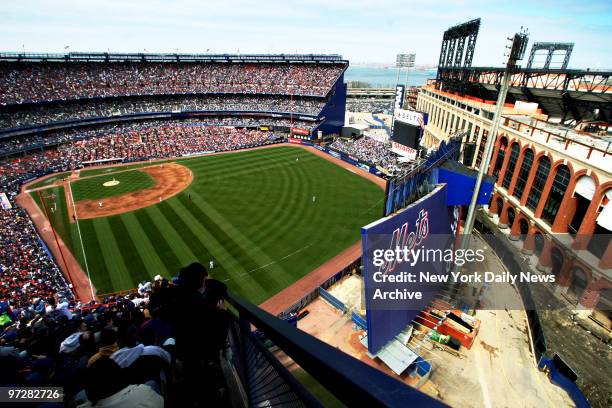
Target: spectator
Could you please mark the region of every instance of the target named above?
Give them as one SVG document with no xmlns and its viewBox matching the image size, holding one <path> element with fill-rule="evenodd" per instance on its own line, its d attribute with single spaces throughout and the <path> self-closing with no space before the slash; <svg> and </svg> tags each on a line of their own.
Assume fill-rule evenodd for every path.
<svg viewBox="0 0 612 408">
<path fill-rule="evenodd" d="M 89 400 L 85 403 L 78 406 L 84 408 L 92 407 L 111 408 L 131 407 L 138 408 L 162 408 L 164 405 L 164 399 L 147 384 L 128 384 L 124 377 L 124 374 L 118 364 L 111 359 L 106 357 L 100 357 L 88 370 L 86 384 L 86 395 Z"/>
</svg>

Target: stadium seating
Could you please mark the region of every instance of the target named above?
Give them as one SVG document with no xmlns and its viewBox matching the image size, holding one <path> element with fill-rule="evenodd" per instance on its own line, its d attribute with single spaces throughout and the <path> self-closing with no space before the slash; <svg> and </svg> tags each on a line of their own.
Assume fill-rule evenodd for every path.
<svg viewBox="0 0 612 408">
<path fill-rule="evenodd" d="M 30 63 L 20 62 L 0 64 L 0 104 L 14 104 L 57 100 L 134 95 L 162 95 L 184 93 L 244 93 L 251 94 L 264 93 L 325 96 L 337 78 L 345 69 L 345 64 L 255 64 L 183 63 L 179 64 L 161 63 L 76 63 Z"/>
<path fill-rule="evenodd" d="M 334 149 L 346 153 L 355 157 L 361 161 L 387 168 L 395 165 L 397 161 L 397 157 L 391 152 L 389 144 L 375 140 L 369 137 L 362 137 L 356 140 L 350 141 L 339 139 L 336 140 L 329 146 Z"/>
<path fill-rule="evenodd" d="M 0 129 L 23 128 L 84 119 L 157 112 L 217 111 L 222 112 L 234 111 L 249 112 L 285 112 L 309 115 L 317 115 L 325 105 L 325 100 L 320 98 L 300 97 L 293 98 L 288 96 L 272 95 L 265 96 L 261 95 L 225 95 L 187 96 L 161 97 L 112 98 L 96 101 L 64 102 L 40 105 L 14 106 L 10 109 L 0 110 Z"/>
</svg>

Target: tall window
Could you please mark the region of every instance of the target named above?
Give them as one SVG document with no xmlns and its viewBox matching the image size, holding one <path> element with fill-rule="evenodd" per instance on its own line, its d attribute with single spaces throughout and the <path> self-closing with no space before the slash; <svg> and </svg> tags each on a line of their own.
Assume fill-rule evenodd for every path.
<svg viewBox="0 0 612 408">
<path fill-rule="evenodd" d="M 518 158 L 520 148 L 518 143 L 514 143 L 511 148 L 510 156 L 505 174 L 503 180 L 502 187 L 508 189 L 510 185 L 514 172 Z"/>
<path fill-rule="evenodd" d="M 550 168 L 550 159 L 546 156 L 542 156 L 539 160 L 538 165 L 531 190 L 529 193 L 526 205 L 530 209 L 535 212 L 539 203 L 543 189 L 549 174 Z"/>
<path fill-rule="evenodd" d="M 504 160 L 508 142 L 506 138 L 502 138 L 500 142 L 500 147 L 496 158 L 494 162 L 494 167 L 493 174 L 496 179 L 498 178 L 499 174 L 500 171 L 503 165 Z"/>
<path fill-rule="evenodd" d="M 569 184 L 571 174 L 568 167 L 564 165 L 560 165 L 557 170 L 552 186 L 542 213 L 542 219 L 546 221 L 549 225 L 553 224 L 561 203 L 561 202 Z"/>
<path fill-rule="evenodd" d="M 483 129 L 483 133 L 481 138 L 481 142 L 479 146 L 479 149 L 477 154 L 476 167 L 479 168 L 484 154 L 485 147 L 489 133 L 488 130 Z"/>
<path fill-rule="evenodd" d="M 513 191 L 513 195 L 520 200 L 524 191 L 529 175 L 531 168 L 533 164 L 534 153 L 531 149 L 527 149 L 525 152 L 522 164 L 518 176 L 517 182 Z"/>
</svg>

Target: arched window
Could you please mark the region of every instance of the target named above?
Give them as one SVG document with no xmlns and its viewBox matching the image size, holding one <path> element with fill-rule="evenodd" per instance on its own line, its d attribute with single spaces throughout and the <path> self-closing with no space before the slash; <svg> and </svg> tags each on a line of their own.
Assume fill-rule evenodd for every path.
<svg viewBox="0 0 612 408">
<path fill-rule="evenodd" d="M 592 177 L 584 175 L 577 179 L 573 196 L 575 200 L 575 209 L 574 214 L 568 226 L 568 231 L 573 235 L 577 234 L 585 217 L 594 195 L 595 194 L 596 186 L 595 180 Z"/>
<path fill-rule="evenodd" d="M 503 165 L 504 160 L 507 148 L 508 140 L 504 137 L 500 139 L 500 145 L 494 164 L 493 176 L 497 179 L 499 175 L 499 173 Z"/>
<path fill-rule="evenodd" d="M 534 153 L 531 149 L 527 149 L 524 155 L 522 164 L 519 172 L 517 181 L 512 195 L 520 200 L 524 191 L 525 186 L 526 186 L 530 171 L 533 164 Z"/>
<path fill-rule="evenodd" d="M 516 214 L 513 208 L 511 207 L 509 208 L 508 209 L 508 224 L 511 228 L 513 226 L 516 215 Z"/>
<path fill-rule="evenodd" d="M 534 236 L 534 240 L 535 246 L 534 251 L 537 256 L 540 256 L 543 250 L 544 246 L 544 238 L 542 234 L 538 232 L 536 232 Z"/>
<path fill-rule="evenodd" d="M 503 180 L 502 187 L 508 189 L 510 185 L 515 169 L 520 149 L 518 143 L 514 143 L 511 148 L 510 156 L 509 160 Z"/>
<path fill-rule="evenodd" d="M 542 213 L 542 219 L 550 225 L 553 224 L 564 196 L 567 192 L 567 188 L 569 184 L 571 174 L 569 168 L 565 165 L 560 165 L 557 169 L 552 186 Z"/>
<path fill-rule="evenodd" d="M 559 274 L 562 268 L 564 261 L 564 257 L 562 251 L 556 247 L 553 247 L 551 251 L 552 267 L 551 272 L 556 276 Z"/>
<path fill-rule="evenodd" d="M 523 218 L 522 217 L 519 221 L 520 235 L 521 240 L 525 240 L 525 239 L 528 234 L 529 229 L 529 225 L 528 221 Z"/>
<path fill-rule="evenodd" d="M 551 164 L 550 159 L 546 156 L 542 156 L 539 160 L 531 190 L 529 193 L 526 205 L 530 209 L 535 212 L 539 203 L 543 189 L 549 174 Z"/>
<path fill-rule="evenodd" d="M 583 270 L 579 268 L 574 268 L 572 275 L 572 280 L 569 288 L 568 293 L 579 300 L 583 293 L 587 286 L 587 277 Z"/>
</svg>

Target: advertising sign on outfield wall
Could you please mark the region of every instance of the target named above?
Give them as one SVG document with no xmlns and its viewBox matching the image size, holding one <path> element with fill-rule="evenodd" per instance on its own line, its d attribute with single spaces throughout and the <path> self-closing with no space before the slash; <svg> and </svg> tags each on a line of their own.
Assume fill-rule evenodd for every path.
<svg viewBox="0 0 612 408">
<path fill-rule="evenodd" d="M 421 127 L 419 128 L 424 128 L 427 123 L 427 115 L 421 112 L 411 110 L 399 109 L 394 110 L 394 120 L 403 122 L 411 125 Z"/>
<path fill-rule="evenodd" d="M 446 185 L 439 185 L 429 194 L 394 215 L 381 219 L 362 228 L 363 273 L 369 352 L 375 354 L 407 327 L 420 311 L 426 307 L 439 291 L 443 284 L 443 278 L 449 276 L 452 262 L 446 259 L 446 253 L 454 249 L 456 225 L 458 218 L 453 207 L 448 207 L 446 203 Z M 430 276 L 435 278 L 429 281 Z"/>
<path fill-rule="evenodd" d="M 397 154 L 407 158 L 411 160 L 415 160 L 417 156 L 417 150 L 412 148 L 393 141 L 392 140 L 392 144 L 391 151 L 392 151 Z"/>
<path fill-rule="evenodd" d="M 291 132 L 292 134 L 308 136 L 310 135 L 310 131 L 306 129 L 298 128 L 291 128 Z"/>
<path fill-rule="evenodd" d="M 302 143 L 301 139 L 298 139 L 289 137 L 288 139 L 289 143 L 294 144 L 302 144 Z"/>
</svg>

